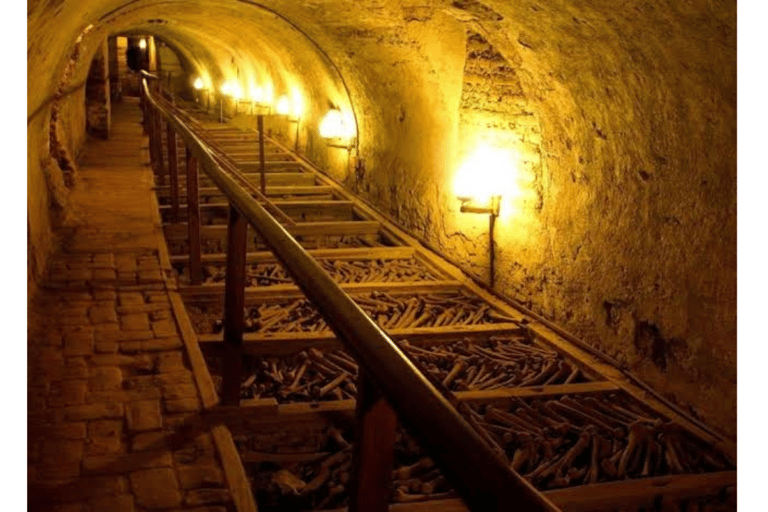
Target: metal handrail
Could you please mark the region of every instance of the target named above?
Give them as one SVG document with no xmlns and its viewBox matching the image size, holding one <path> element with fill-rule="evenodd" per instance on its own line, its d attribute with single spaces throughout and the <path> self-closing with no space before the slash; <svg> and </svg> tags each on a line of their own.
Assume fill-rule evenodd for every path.
<svg viewBox="0 0 768 512">
<path fill-rule="evenodd" d="M 256 231 L 292 276 L 299 287 L 324 317 L 329 325 L 398 415 L 399 419 L 409 427 L 471 510 L 494 510 L 559 511 L 555 505 L 512 469 L 504 458 L 497 454 L 436 388 L 389 336 L 384 332 L 265 209 L 221 169 L 205 143 L 171 112 L 152 97 L 147 84 L 143 82 L 145 99 L 160 112 L 182 138 L 204 171 Z"/>
</svg>

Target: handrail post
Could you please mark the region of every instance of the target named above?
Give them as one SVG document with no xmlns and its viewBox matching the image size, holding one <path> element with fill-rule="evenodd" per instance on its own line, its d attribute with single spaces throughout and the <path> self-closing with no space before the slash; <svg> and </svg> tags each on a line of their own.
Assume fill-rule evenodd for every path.
<svg viewBox="0 0 768 512">
<path fill-rule="evenodd" d="M 158 110 L 154 118 L 155 126 L 153 130 L 155 141 L 157 168 L 158 181 L 159 185 L 164 186 L 165 184 L 165 175 L 162 139 L 162 115 Z"/>
<path fill-rule="evenodd" d="M 395 435 L 397 416 L 370 379 L 361 368 L 358 376 L 356 411 L 356 429 L 353 448 L 353 481 L 350 490 L 350 498 L 349 512 L 384 512 L 388 510 L 391 491 Z"/>
<path fill-rule="evenodd" d="M 261 191 L 262 195 L 266 195 L 266 186 L 265 163 L 264 137 L 264 133 L 263 120 L 264 116 L 260 113 L 257 117 L 257 124 L 259 136 L 258 142 L 259 144 L 260 173 L 260 183 Z"/>
<path fill-rule="evenodd" d="M 174 223 L 178 223 L 179 208 L 178 166 L 177 143 L 176 134 L 171 123 L 167 123 L 167 137 L 168 159 L 168 165 L 170 181 L 171 218 Z"/>
<path fill-rule="evenodd" d="M 148 138 L 148 144 L 150 156 L 150 168 L 154 171 L 156 163 L 156 152 L 154 132 L 154 114 L 155 116 L 154 108 L 148 101 L 145 105 L 145 113 L 144 115 L 145 127 Z"/>
<path fill-rule="evenodd" d="M 142 118 L 141 122 L 143 131 L 143 133 L 147 133 L 147 121 L 146 123 L 147 115 L 147 107 L 148 103 L 144 96 L 144 89 L 140 84 L 139 89 L 140 109 L 142 113 Z"/>
<path fill-rule="evenodd" d="M 201 284 L 202 278 L 200 224 L 198 165 L 197 159 L 192 154 L 187 147 L 186 152 L 187 198 L 187 212 L 188 234 L 189 256 L 189 270 L 190 282 L 193 286 Z"/>
<path fill-rule="evenodd" d="M 224 342 L 225 346 L 222 401 L 225 405 L 238 405 L 240 397 L 240 379 L 242 368 L 242 344 L 245 321 L 245 284 L 246 250 L 248 226 L 246 220 L 234 206 L 230 206 L 229 211 L 227 235 L 227 253 L 224 306 Z"/>
</svg>

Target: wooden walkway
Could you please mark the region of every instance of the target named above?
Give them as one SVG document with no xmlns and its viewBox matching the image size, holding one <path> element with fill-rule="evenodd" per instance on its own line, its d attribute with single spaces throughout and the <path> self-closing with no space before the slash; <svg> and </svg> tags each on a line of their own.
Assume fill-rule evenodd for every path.
<svg viewBox="0 0 768 512">
<path fill-rule="evenodd" d="M 126 512 L 157 509 L 220 512 L 233 509 L 233 475 L 224 470 L 222 463 L 232 442 L 225 429 L 210 428 L 201 422 L 202 399 L 190 365 L 185 341 L 173 303 L 173 287 L 166 279 L 168 272 L 152 175 L 148 162 L 147 139 L 142 133 L 137 102 L 114 105 L 112 137 L 107 141 L 90 141 L 83 157 L 76 189 L 70 198 L 79 225 L 63 234 L 62 250 L 52 258 L 49 277 L 30 307 L 28 330 L 28 492 L 29 510 Z"/>
</svg>

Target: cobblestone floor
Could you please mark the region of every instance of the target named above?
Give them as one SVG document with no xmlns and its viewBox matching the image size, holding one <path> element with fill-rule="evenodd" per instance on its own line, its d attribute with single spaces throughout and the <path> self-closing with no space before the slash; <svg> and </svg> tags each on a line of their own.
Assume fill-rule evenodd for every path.
<svg viewBox="0 0 768 512">
<path fill-rule="evenodd" d="M 118 103 L 113 114 L 113 134 L 109 141 L 90 142 L 82 162 L 72 206 L 79 218 L 78 226 L 64 233 L 63 249 L 52 258 L 48 280 L 33 299 L 28 316 L 28 509 L 65 512 L 172 510 L 204 512 L 233 511 L 232 499 L 212 436 L 200 419 L 201 401 L 170 302 L 159 255 L 157 215 L 152 198 L 152 177 L 147 162 L 146 138 L 141 135 L 138 106 Z"/>
</svg>

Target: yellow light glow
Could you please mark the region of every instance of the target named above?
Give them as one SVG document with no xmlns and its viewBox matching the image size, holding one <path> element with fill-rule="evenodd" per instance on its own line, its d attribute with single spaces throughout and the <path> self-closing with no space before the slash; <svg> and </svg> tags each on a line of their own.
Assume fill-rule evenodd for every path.
<svg viewBox="0 0 768 512">
<path fill-rule="evenodd" d="M 240 100 L 242 98 L 243 94 L 242 88 L 238 82 L 234 80 L 230 80 L 223 83 L 221 87 L 221 94 L 232 97 L 236 100 Z"/>
<path fill-rule="evenodd" d="M 204 89 L 204 83 L 201 77 L 197 77 L 194 81 L 193 86 L 196 90 L 200 90 Z"/>
<path fill-rule="evenodd" d="M 453 189 L 456 196 L 460 198 L 470 198 L 479 205 L 489 204 L 492 196 L 501 196 L 503 203 L 509 204 L 521 194 L 518 185 L 518 167 L 514 152 L 509 149 L 504 149 L 483 143 L 468 155 L 459 168 L 454 178 Z"/>
<path fill-rule="evenodd" d="M 322 138 L 336 138 L 341 137 L 344 132 L 343 117 L 339 110 L 333 109 L 328 112 L 319 125 L 319 131 Z"/>
<path fill-rule="evenodd" d="M 263 100 L 264 93 L 263 88 L 256 85 L 251 85 L 249 89 L 249 96 L 252 102 L 261 103 Z"/>
<path fill-rule="evenodd" d="M 236 100 L 241 100 L 243 96 L 243 92 L 242 88 L 238 82 L 234 82 L 232 88 L 231 96 Z"/>
<path fill-rule="evenodd" d="M 143 38 L 139 40 L 139 48 L 143 50 L 147 48 L 147 43 L 145 39 Z"/>
<path fill-rule="evenodd" d="M 279 99 L 276 105 L 276 110 L 278 114 L 283 115 L 288 115 L 291 110 L 291 104 L 289 99 L 286 95 L 282 95 Z"/>
<path fill-rule="evenodd" d="M 294 87 L 291 94 L 292 100 L 292 115 L 297 119 L 303 115 L 304 111 L 304 106 L 303 97 L 298 87 Z"/>
<path fill-rule="evenodd" d="M 264 105 L 272 105 L 274 102 L 274 91 L 273 87 L 271 83 L 267 83 L 263 89 L 264 94 L 262 100 Z"/>
</svg>

